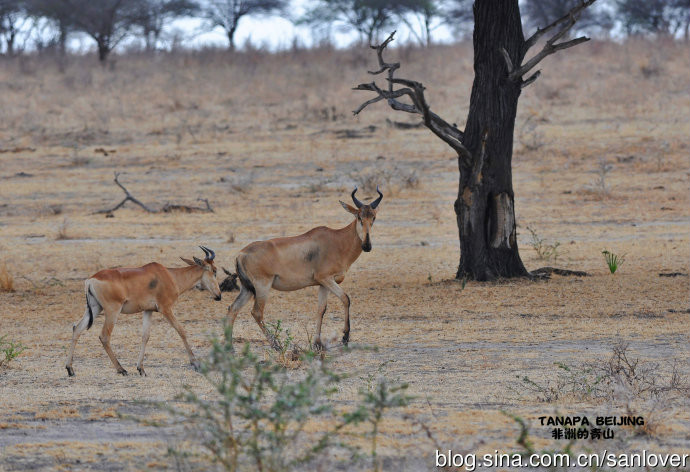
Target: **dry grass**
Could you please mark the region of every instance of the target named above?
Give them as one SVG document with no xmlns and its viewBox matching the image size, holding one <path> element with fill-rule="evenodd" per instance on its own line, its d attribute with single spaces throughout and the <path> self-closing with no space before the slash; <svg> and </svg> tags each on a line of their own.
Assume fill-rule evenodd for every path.
<svg viewBox="0 0 690 472">
<path fill-rule="evenodd" d="M 385 125 L 385 118 L 408 119 L 378 104 L 354 119 L 349 112 L 369 96 L 349 88 L 370 79 L 364 70 L 375 66 L 371 51 L 308 51 L 275 55 L 208 53 L 119 58 L 114 71 L 100 67 L 89 58 L 71 58 L 63 75 L 52 62 L 32 56 L 26 69 L 9 60 L 0 69 L 0 84 L 12 91 L 0 95 L 0 151 L 0 173 L 0 213 L 2 258 L 15 275 L 14 292 L 0 292 L 0 331 L 29 347 L 0 377 L 1 422 L 30 423 L 39 412 L 65 409 L 130 408 L 138 401 L 170 401 L 185 383 L 203 394 L 210 389 L 189 367 L 178 335 L 156 315 L 146 355 L 147 377 L 117 377 L 98 340 L 102 319 L 80 338 L 74 359 L 76 378 L 68 380 L 63 366 L 73 324 L 84 312 L 83 279 L 105 266 L 138 266 L 153 259 L 173 267 L 203 244 L 215 249 L 219 265 L 232 268 L 235 253 L 252 240 L 299 233 L 318 225 L 343 226 L 351 221 L 338 204 L 356 184 L 371 175 L 415 176 L 415 185 L 396 177 L 382 184 L 383 198 L 373 235 L 374 250 L 354 263 L 343 285 L 352 300 L 352 343 L 378 346 L 378 351 L 360 350 L 337 357 L 338 368 L 351 374 L 332 401 L 348 405 L 373 372 L 409 383 L 415 415 L 428 424 L 441 444 L 476 452 L 513 449 L 518 430 L 500 411 L 508 409 L 529 421 L 538 447 L 559 448 L 534 418 L 552 412 L 580 414 L 604 408 L 599 402 L 564 400 L 546 406 L 533 398 L 516 399 L 508 390 L 519 372 L 541 383 L 553 373 L 553 363 L 604 359 L 616 339 L 625 338 L 643 360 L 659 362 L 677 357 L 688 375 L 688 277 L 658 277 L 658 272 L 689 272 L 688 127 L 690 55 L 686 44 L 630 41 L 623 44 L 591 42 L 545 60 L 542 78 L 523 91 L 517 123 L 537 123 L 516 140 L 513 171 L 519 242 L 528 269 L 545 265 L 529 246 L 528 223 L 546 242 L 560 241 L 558 266 L 591 272 L 588 278 L 555 277 L 549 283 L 514 280 L 485 284 L 451 282 L 459 257 L 453 202 L 457 193 L 457 158 L 426 129 L 402 130 Z M 0 461 L 49 469 L 51 464 L 75 466 L 88 432 L 90 456 L 98 449 L 114 468 L 140 467 L 163 460 L 164 446 L 113 451 L 109 444 L 121 442 L 120 421 L 105 414 L 99 419 L 68 417 L 43 422 L 67 437 L 59 463 L 53 439 L 37 430 L 30 447 L 8 427 L 0 437 Z M 463 128 L 472 80 L 471 48 L 466 45 L 390 50 L 392 60 L 402 59 L 401 76 L 424 81 L 432 110 Z M 229 299 L 215 304 L 205 292 L 192 291 L 182 297 L 176 310 L 195 351 L 202 355 L 210 348 L 209 336 L 219 335 Z M 282 320 L 302 346 L 314 328 L 316 290 L 271 294 L 266 310 L 266 321 Z M 690 426 L 689 410 L 661 407 L 655 414 L 666 424 L 649 435 L 630 435 L 622 448 L 687 449 Z M 117 203 L 123 194 L 112 182 L 113 171 L 126 170 L 133 195 L 152 206 L 209 197 L 214 214 L 148 214 L 128 203 L 110 218 L 92 213 Z M 426 470 L 432 450 L 420 428 L 393 423 L 383 434 L 381 454 L 398 464 L 400 451 L 416 451 L 400 470 Z M 122 315 L 111 342 L 124 367 L 133 372 L 141 336 L 141 317 Z M 246 308 L 238 319 L 234 337 L 260 351 L 268 347 Z M 324 339 L 333 347 L 343 325 L 340 302 L 332 297 L 324 322 Z M 627 256 L 625 263 L 612 278 L 600 252 L 606 248 Z M 595 192 L 601 160 L 612 168 L 603 175 L 607 193 Z M 624 402 L 605 406 L 607 414 L 627 414 Z M 54 236 L 67 217 L 66 240 Z M 25 409 L 24 421 L 2 417 Z M 159 440 L 146 431 L 140 437 Z"/>
<path fill-rule="evenodd" d="M 0 291 L 5 292 L 13 292 L 15 289 L 13 276 L 9 272 L 5 263 L 0 265 Z"/>
</svg>

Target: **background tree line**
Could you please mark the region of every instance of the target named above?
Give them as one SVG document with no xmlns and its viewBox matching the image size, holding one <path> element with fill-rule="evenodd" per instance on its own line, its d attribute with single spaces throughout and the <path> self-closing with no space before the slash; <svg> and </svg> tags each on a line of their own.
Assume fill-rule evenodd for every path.
<svg viewBox="0 0 690 472">
<path fill-rule="evenodd" d="M 318 32 L 321 38 L 330 38 L 333 32 L 356 32 L 361 42 L 376 43 L 383 34 L 402 25 L 406 25 L 412 37 L 422 45 L 432 44 L 434 31 L 442 25 L 449 26 L 458 39 L 471 31 L 473 21 L 472 0 L 308 0 L 301 2 L 286 0 L 0 0 L 0 53 L 11 56 L 31 50 L 53 50 L 65 55 L 69 37 L 80 35 L 91 38 L 101 61 L 105 61 L 112 50 L 125 40 L 138 39 L 149 52 L 161 47 L 162 38 L 176 20 L 183 18 L 201 19 L 204 31 L 222 30 L 227 38 L 228 49 L 235 49 L 236 30 L 245 17 L 277 15 Z M 688 40 L 690 24 L 690 0 L 599 0 L 594 7 L 585 10 L 578 22 L 578 28 L 608 38 L 615 30 L 617 35 L 665 35 Z M 526 29 L 550 23 L 571 9 L 581 0 L 520 0 Z M 305 10 L 298 14 L 293 13 L 300 4 Z"/>
</svg>

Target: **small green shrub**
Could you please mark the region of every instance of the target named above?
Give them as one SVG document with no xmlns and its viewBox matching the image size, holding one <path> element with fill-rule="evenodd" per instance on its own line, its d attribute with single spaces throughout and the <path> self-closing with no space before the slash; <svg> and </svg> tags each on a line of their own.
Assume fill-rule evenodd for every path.
<svg viewBox="0 0 690 472">
<path fill-rule="evenodd" d="M 0 367 L 7 366 L 10 362 L 18 357 L 26 348 L 26 347 L 19 342 L 15 342 L 8 340 L 6 335 L 4 336 L 0 336 Z"/>
<path fill-rule="evenodd" d="M 280 351 L 277 359 L 259 359 L 246 344 L 241 351 L 233 351 L 231 340 L 231 327 L 226 327 L 223 339 L 214 339 L 208 359 L 202 363 L 201 373 L 212 386 L 211 394 L 199 394 L 187 386 L 176 400 L 183 402 L 181 406 L 159 405 L 170 414 L 170 422 L 183 424 L 202 452 L 195 454 L 189 445 L 170 448 L 169 452 L 178 461 L 195 457 L 201 461 L 210 461 L 229 471 L 252 470 L 269 472 L 307 469 L 319 459 L 336 460 L 324 454 L 330 450 L 350 452 L 348 461 L 359 460 L 367 456 L 343 439 L 355 436 L 369 439 L 371 446 L 371 458 L 377 471 L 376 442 L 380 423 L 387 409 L 406 405 L 409 399 L 404 394 L 407 385 L 389 385 L 385 379 L 379 381 L 371 391 L 361 391 L 358 403 L 349 411 L 337 411 L 330 400 L 345 376 L 329 370 L 327 358 L 308 350 L 301 358 L 302 370 L 287 370 L 280 360 Z M 284 352 L 288 352 L 292 339 L 286 329 L 284 336 L 280 323 L 275 323 L 272 333 Z M 319 424 L 319 428 L 304 431 L 309 423 Z M 364 432 L 355 425 L 369 425 L 370 429 Z"/>
<path fill-rule="evenodd" d="M 551 260 L 556 261 L 560 255 L 558 251 L 560 244 L 557 240 L 554 244 L 546 244 L 546 240 L 539 237 L 539 236 L 535 230 L 528 226 L 527 229 L 530 233 L 531 237 L 529 244 L 535 251 L 539 259 L 547 261 Z"/>
<path fill-rule="evenodd" d="M 611 274 L 615 274 L 618 268 L 622 265 L 625 260 L 625 255 L 620 256 L 607 250 L 603 250 L 602 253 L 604 256 L 607 265 L 609 269 Z"/>
</svg>

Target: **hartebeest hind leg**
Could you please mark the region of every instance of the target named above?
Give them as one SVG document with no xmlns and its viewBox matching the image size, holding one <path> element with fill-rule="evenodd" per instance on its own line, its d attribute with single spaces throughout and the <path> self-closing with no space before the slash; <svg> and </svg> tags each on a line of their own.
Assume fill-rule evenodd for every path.
<svg viewBox="0 0 690 472">
<path fill-rule="evenodd" d="M 127 371 L 122 367 L 111 348 L 110 343 L 110 339 L 116 321 L 120 312 L 121 306 L 116 309 L 104 309 L 105 315 L 105 321 L 102 330 L 102 332 L 99 338 L 105 350 L 118 373 L 122 375 L 127 375 Z"/>
<path fill-rule="evenodd" d="M 177 332 L 181 339 L 188 354 L 190 361 L 190 363 L 195 371 L 199 371 L 200 367 L 200 364 L 196 358 L 187 341 L 186 332 L 183 327 L 175 317 L 173 314 L 172 310 L 165 310 L 161 312 L 165 318 L 173 327 Z"/>
<path fill-rule="evenodd" d="M 77 341 L 82 333 L 87 329 L 89 322 L 90 316 L 88 306 L 84 315 L 81 320 L 73 325 L 73 334 L 72 341 L 65 366 L 69 376 L 74 376 L 74 371 L 72 367 L 73 357 L 75 348 Z"/>
<path fill-rule="evenodd" d="M 319 287 L 318 296 L 318 302 L 317 319 L 316 336 L 314 342 L 314 348 L 317 350 L 324 350 L 324 346 L 321 340 L 321 331 L 323 319 L 325 313 L 327 308 L 327 298 L 329 291 L 327 287 L 323 285 Z"/>
<path fill-rule="evenodd" d="M 246 303 L 251 299 L 252 293 L 246 288 L 242 284 L 239 294 L 233 303 L 229 306 L 227 315 L 226 320 L 230 327 L 230 339 L 229 341 L 232 346 L 232 330 L 234 326 L 235 321 L 239 312 Z"/>
<path fill-rule="evenodd" d="M 142 344 L 140 354 L 137 365 L 137 370 L 141 376 L 146 376 L 143 366 L 143 362 L 146 345 L 149 339 L 151 326 L 151 321 L 152 311 L 143 311 L 143 323 L 142 340 Z"/>
<path fill-rule="evenodd" d="M 251 313 L 256 322 L 268 340 L 274 350 L 280 350 L 280 347 L 274 335 L 269 332 L 264 323 L 263 319 L 265 306 L 271 286 L 270 283 L 266 284 L 255 284 L 256 294 L 255 293 L 254 305 Z"/>
<path fill-rule="evenodd" d="M 350 325 L 350 317 L 349 313 L 350 303 L 350 298 L 342 289 L 335 280 L 334 278 L 329 278 L 324 280 L 319 281 L 320 284 L 328 289 L 342 301 L 344 309 L 345 318 L 342 341 L 344 345 L 347 345 L 349 341 Z"/>
</svg>

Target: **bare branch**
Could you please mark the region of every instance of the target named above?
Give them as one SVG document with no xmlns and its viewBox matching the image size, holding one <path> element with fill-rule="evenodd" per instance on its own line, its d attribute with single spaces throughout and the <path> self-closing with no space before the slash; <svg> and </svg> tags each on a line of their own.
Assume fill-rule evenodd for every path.
<svg viewBox="0 0 690 472">
<path fill-rule="evenodd" d="M 113 208 L 100 210 L 95 213 L 111 213 L 115 211 L 124 205 L 127 201 L 131 201 L 136 204 L 140 206 L 147 212 L 152 213 L 156 213 L 157 211 L 151 209 L 144 204 L 132 195 L 119 181 L 120 172 L 114 172 L 114 181 L 116 185 L 122 189 L 125 194 L 125 198 Z"/>
<path fill-rule="evenodd" d="M 543 28 L 538 28 L 536 32 L 529 38 L 525 42 L 523 48 L 523 53 L 525 53 L 532 47 L 533 47 L 542 36 L 553 29 L 560 24 L 576 16 L 583 10 L 593 4 L 597 0 L 584 0 L 579 4 L 561 17 L 550 24 Z"/>
<path fill-rule="evenodd" d="M 167 203 L 160 209 L 156 210 L 150 208 L 143 203 L 131 194 L 123 184 L 119 180 L 120 172 L 114 172 L 114 181 L 116 185 L 122 189 L 125 194 L 125 198 L 112 208 L 97 211 L 96 214 L 104 214 L 109 215 L 123 206 L 128 201 L 130 201 L 141 207 L 148 213 L 154 213 L 178 211 L 189 212 L 214 212 L 208 200 L 200 198 L 197 200 L 205 203 L 205 207 L 195 207 L 191 206 Z"/>
<path fill-rule="evenodd" d="M 392 109 L 409 113 L 422 115 L 424 125 L 456 151 L 459 156 L 470 161 L 472 156 L 463 143 L 463 133 L 454 125 L 450 124 L 431 111 L 424 95 L 425 88 L 422 83 L 416 81 L 394 77 L 395 71 L 400 68 L 400 63 L 386 63 L 383 57 L 384 48 L 393 40 L 395 32 L 394 30 L 384 42 L 377 46 L 370 46 L 376 50 L 379 67 L 377 71 L 368 71 L 372 76 L 387 72 L 388 90 L 382 89 L 374 82 L 357 85 L 353 90 L 361 90 L 375 92 L 377 96 L 363 103 L 352 112 L 356 116 L 367 106 L 385 99 Z M 411 104 L 402 102 L 398 99 L 405 96 L 410 99 Z M 393 89 L 395 84 L 404 86 L 403 88 Z"/>
<path fill-rule="evenodd" d="M 538 79 L 541 74 L 541 70 L 539 70 L 533 74 L 528 78 L 524 80 L 521 84 L 521 88 L 523 88 L 529 85 Z"/>
<path fill-rule="evenodd" d="M 513 72 L 514 68 L 512 61 L 507 51 L 504 47 L 500 47 L 500 51 L 503 56 L 506 63 L 507 68 L 508 72 L 509 75 Z"/>
<path fill-rule="evenodd" d="M 581 37 L 568 41 L 556 43 L 561 39 L 572 29 L 578 18 L 578 14 L 583 10 L 593 4 L 597 0 L 581 0 L 583 1 L 564 15 L 549 25 L 542 29 L 538 29 L 531 37 L 526 40 L 523 46 L 523 55 L 546 33 L 561 25 L 561 28 L 550 38 L 546 42 L 542 50 L 525 63 L 509 72 L 508 76 L 510 80 L 522 80 L 522 77 L 532 69 L 546 57 L 560 50 L 567 49 L 590 39 L 587 37 Z M 521 82 L 521 87 L 524 87 L 535 81 L 539 77 L 539 73 L 535 73 L 526 80 Z M 506 58 L 507 52 L 501 51 Z"/>
</svg>

